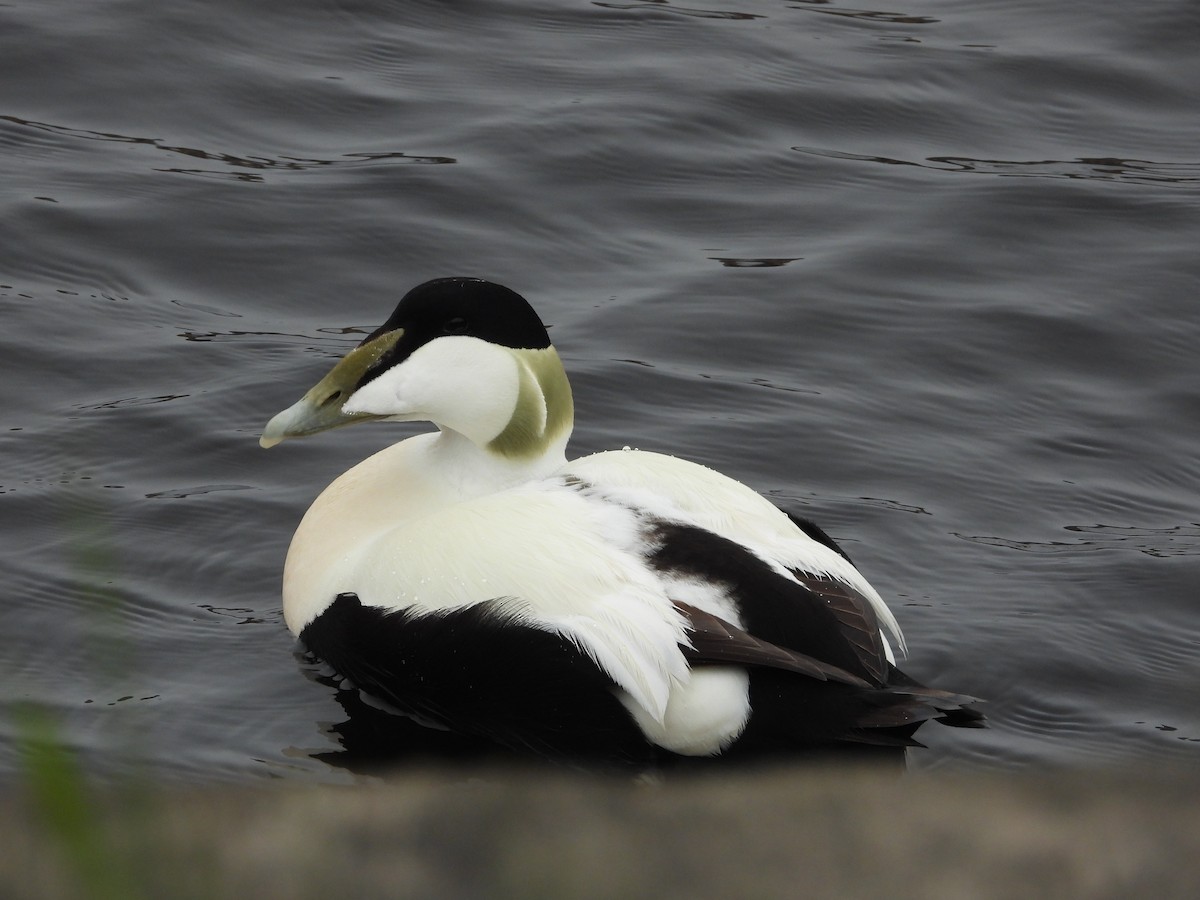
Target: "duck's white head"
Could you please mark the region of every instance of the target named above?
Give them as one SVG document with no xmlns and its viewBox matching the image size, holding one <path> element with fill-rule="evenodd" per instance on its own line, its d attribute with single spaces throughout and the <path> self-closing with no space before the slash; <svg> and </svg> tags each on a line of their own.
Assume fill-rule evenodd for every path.
<svg viewBox="0 0 1200 900">
<path fill-rule="evenodd" d="M 517 462 L 534 460 L 564 446 L 574 423 L 570 385 L 543 323 L 524 298 L 508 288 L 480 279 L 455 277 L 433 280 L 413 288 L 401 300 L 390 318 L 333 367 L 300 401 L 270 419 L 259 441 L 266 448 L 285 440 L 367 420 L 426 421 L 463 436 L 492 455 Z"/>
</svg>

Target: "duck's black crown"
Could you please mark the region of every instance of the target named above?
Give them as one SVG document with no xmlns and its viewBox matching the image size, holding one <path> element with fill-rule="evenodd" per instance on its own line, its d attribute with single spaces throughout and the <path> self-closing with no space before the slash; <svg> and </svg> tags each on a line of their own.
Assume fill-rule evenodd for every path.
<svg viewBox="0 0 1200 900">
<path fill-rule="evenodd" d="M 411 289 L 401 300 L 388 320 L 362 343 L 389 331 L 404 328 L 402 356 L 406 356 L 420 346 L 443 335 L 454 334 L 466 335 L 514 349 L 542 349 L 551 346 L 547 331 L 537 314 L 523 297 L 507 287 L 478 278 L 448 277 L 428 281 Z"/>
</svg>

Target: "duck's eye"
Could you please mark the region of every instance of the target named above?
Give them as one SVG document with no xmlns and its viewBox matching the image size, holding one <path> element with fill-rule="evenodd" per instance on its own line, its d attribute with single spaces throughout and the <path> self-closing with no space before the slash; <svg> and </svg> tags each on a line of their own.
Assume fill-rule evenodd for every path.
<svg viewBox="0 0 1200 900">
<path fill-rule="evenodd" d="M 462 317 L 454 317 L 446 322 L 443 327 L 444 333 L 451 334 L 460 334 L 465 333 L 468 329 L 468 323 L 466 319 Z"/>
</svg>

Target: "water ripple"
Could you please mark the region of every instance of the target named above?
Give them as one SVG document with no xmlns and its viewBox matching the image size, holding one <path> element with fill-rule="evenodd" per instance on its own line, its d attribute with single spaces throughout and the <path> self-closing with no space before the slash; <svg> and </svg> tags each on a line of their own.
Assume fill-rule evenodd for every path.
<svg viewBox="0 0 1200 900">
<path fill-rule="evenodd" d="M 828 0 L 806 0 L 813 5 L 799 6 L 789 6 L 791 9 L 874 22 L 881 22 L 890 24 L 919 25 L 935 24 L 941 21 L 937 18 L 886 11 L 877 11 L 857 9 L 844 9 L 825 6 Z"/>
<path fill-rule="evenodd" d="M 141 406 L 164 403 L 188 398 L 191 394 L 181 393 L 179 394 L 168 394 L 144 397 L 128 397 L 91 404 L 78 404 L 73 407 L 79 410 L 106 410 L 119 409 L 132 406 Z"/>
<path fill-rule="evenodd" d="M 188 497 L 197 496 L 218 492 L 231 491 L 253 490 L 254 486 L 241 484 L 211 484 L 153 492 L 145 494 L 146 499 L 183 499 Z"/>
<path fill-rule="evenodd" d="M 1073 179 L 1142 183 L 1191 185 L 1200 181 L 1200 162 L 1160 162 L 1112 157 L 1083 157 L 1072 160 L 1006 160 L 948 156 L 931 156 L 918 161 L 793 145 L 793 150 L 809 155 L 827 158 L 921 168 L 936 171 L 1000 176 L 1005 177 Z"/>
<path fill-rule="evenodd" d="M 709 19 L 740 20 L 750 20 L 767 18 L 760 14 L 673 6 L 666 0 L 646 0 L 628 3 L 600 2 L 600 0 L 593 0 L 593 5 L 603 8 L 621 11 L 646 10 L 668 13 L 684 16 Z"/>
<path fill-rule="evenodd" d="M 292 345 L 299 343 L 326 342 L 321 338 L 306 334 L 243 330 L 231 330 L 229 331 L 183 331 L 178 335 L 187 341 L 201 343 L 212 342 L 221 343 L 238 341 L 248 338 L 268 338 L 273 345 Z M 321 334 L 352 335 L 369 335 L 374 328 L 368 326 L 350 326 L 338 328 L 320 328 L 315 330 Z M 330 352 L 339 356 L 349 351 L 357 341 L 351 343 L 338 343 Z"/>
<path fill-rule="evenodd" d="M 76 128 L 4 115 L 0 119 L 21 126 L 58 136 L 83 140 L 143 145 L 159 151 L 215 163 L 235 169 L 283 172 L 296 172 L 318 169 L 361 167 L 383 164 L 436 165 L 457 163 L 457 159 L 447 156 L 413 155 L 400 151 L 377 152 L 348 152 L 332 158 L 289 156 L 245 155 L 170 144 L 161 139 L 134 136 Z M 241 172 L 213 171 L 195 168 L 169 167 L 153 169 L 162 172 L 193 175 L 216 175 L 248 181 L 263 181 L 265 176 Z"/>
<path fill-rule="evenodd" d="M 1162 557 L 1200 555 L 1200 525 L 1192 524 L 1161 528 L 1148 528 L 1133 526 L 1098 525 L 1064 525 L 1065 531 L 1098 536 L 1092 539 L 1082 539 L 1071 541 L 1030 541 L 994 536 L 953 533 L 959 539 L 978 544 L 1044 555 L 1111 550 L 1117 549 L 1126 550 L 1131 549 L 1149 556 Z"/>
<path fill-rule="evenodd" d="M 757 268 L 780 267 L 803 259 L 802 257 L 782 258 L 750 258 L 728 257 L 708 257 L 709 259 L 720 262 L 722 266 L 733 268 Z"/>
</svg>

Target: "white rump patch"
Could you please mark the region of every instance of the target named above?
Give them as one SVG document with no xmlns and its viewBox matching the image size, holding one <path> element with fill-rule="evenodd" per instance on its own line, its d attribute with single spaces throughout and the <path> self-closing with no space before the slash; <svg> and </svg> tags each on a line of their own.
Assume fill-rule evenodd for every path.
<svg viewBox="0 0 1200 900">
<path fill-rule="evenodd" d="M 654 719 L 627 695 L 617 694 L 649 741 L 670 751 L 689 756 L 711 756 L 720 753 L 743 732 L 751 712 L 749 698 L 749 675 L 745 669 L 738 667 L 715 666 L 694 669 L 688 684 L 675 686 L 661 721 Z"/>
</svg>

